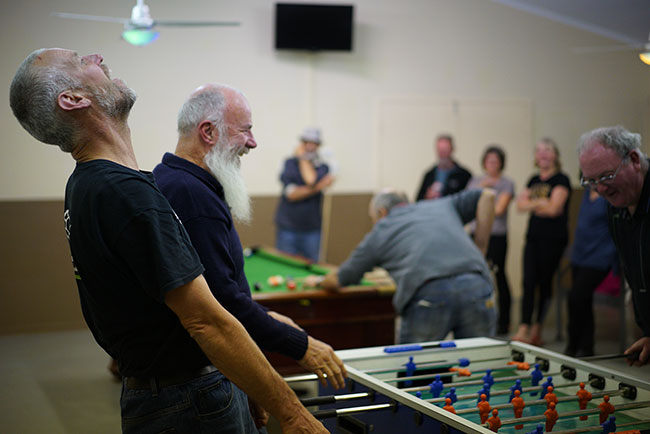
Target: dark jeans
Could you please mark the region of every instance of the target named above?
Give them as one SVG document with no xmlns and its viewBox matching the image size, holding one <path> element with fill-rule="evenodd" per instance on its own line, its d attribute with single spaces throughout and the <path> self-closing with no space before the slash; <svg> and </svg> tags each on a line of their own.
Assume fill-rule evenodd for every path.
<svg viewBox="0 0 650 434">
<path fill-rule="evenodd" d="M 477 273 L 464 273 L 453 276 L 431 280 L 421 286 L 401 314 L 401 323 L 399 333 L 399 344 L 441 340 L 452 330 L 456 339 L 485 336 L 493 336 L 495 332 L 496 314 L 494 306 L 491 282 L 483 276 Z"/>
<path fill-rule="evenodd" d="M 594 354 L 594 327 L 593 304 L 593 294 L 595 290 L 608 274 L 609 270 L 602 270 L 586 267 L 572 266 L 572 287 L 568 297 L 568 342 L 566 351 L 568 355 L 584 357 Z"/>
<path fill-rule="evenodd" d="M 547 238 L 543 239 L 528 238 L 524 250 L 523 277 L 522 324 L 532 325 L 532 319 L 535 308 L 535 289 L 539 287 L 538 296 L 536 322 L 542 324 L 549 307 L 552 291 L 553 276 L 557 270 L 559 263 L 567 243 L 566 239 Z"/>
<path fill-rule="evenodd" d="M 122 428 L 124 434 L 218 433 L 229 434 L 234 433 L 241 434 L 258 433 L 249 411 L 247 396 L 219 372 L 219 370 L 177 385 L 162 387 L 157 387 L 154 382 L 151 388 L 143 389 L 128 389 L 124 379 L 121 398 Z"/>
<path fill-rule="evenodd" d="M 319 258 L 321 234 L 321 230 L 303 231 L 291 230 L 278 228 L 276 234 L 276 248 L 281 251 L 290 254 L 302 256 L 314 262 L 318 262 Z"/>
<path fill-rule="evenodd" d="M 507 333 L 510 325 L 511 296 L 508 281 L 505 272 L 505 262 L 508 244 L 506 235 L 491 235 L 486 258 L 491 261 L 495 270 L 495 278 L 498 291 L 498 307 L 497 334 L 503 334 Z"/>
</svg>

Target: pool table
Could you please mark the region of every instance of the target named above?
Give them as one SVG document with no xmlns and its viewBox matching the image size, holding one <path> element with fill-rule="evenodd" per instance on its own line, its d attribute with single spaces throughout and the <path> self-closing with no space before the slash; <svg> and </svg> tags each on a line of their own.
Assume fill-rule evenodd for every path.
<svg viewBox="0 0 650 434">
<path fill-rule="evenodd" d="M 389 345 L 394 343 L 394 311 L 391 300 L 395 290 L 395 283 L 384 270 L 376 270 L 365 275 L 363 281 L 358 285 L 341 288 L 340 292 L 332 292 L 320 289 L 303 288 L 302 278 L 311 274 L 325 275 L 334 266 L 326 264 L 314 264 L 304 259 L 287 255 L 269 247 L 245 248 L 245 272 L 250 286 L 253 299 L 271 310 L 290 317 L 311 336 L 328 343 L 336 350 L 372 346 Z M 266 353 L 275 368 L 283 375 L 301 372 L 299 365 L 291 359 L 275 353 Z M 282 276 L 283 282 L 275 287 L 269 283 L 270 276 Z M 292 290 L 287 288 L 287 281 L 293 281 L 297 287 Z"/>
</svg>

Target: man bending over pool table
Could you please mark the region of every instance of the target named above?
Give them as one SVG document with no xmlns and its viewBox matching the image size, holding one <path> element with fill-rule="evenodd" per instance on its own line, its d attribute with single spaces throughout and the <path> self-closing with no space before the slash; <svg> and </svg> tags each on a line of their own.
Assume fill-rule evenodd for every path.
<svg viewBox="0 0 650 434">
<path fill-rule="evenodd" d="M 433 201 L 421 201 L 410 205 L 404 192 L 384 191 L 375 195 L 371 201 L 369 212 L 375 226 L 337 271 L 329 273 L 322 280 L 315 278 L 310 282 L 331 290 L 359 282 L 364 273 L 376 266 L 385 268 L 398 285 L 392 304 L 401 319 L 398 343 L 420 342 L 443 339 L 452 330 L 456 339 L 483 336 L 492 336 L 495 332 L 495 312 L 492 280 L 485 258 L 494 216 L 494 191 L 489 189 L 465 191 Z M 474 242 L 464 230 L 464 225 L 476 218 L 477 224 Z"/>
<path fill-rule="evenodd" d="M 162 193 L 169 201 L 185 227 L 205 269 L 204 275 L 216 299 L 242 323 L 256 343 L 264 350 L 278 352 L 294 359 L 306 369 L 316 374 L 325 385 L 324 373 L 335 388 L 344 386 L 345 368 L 330 346 L 309 336 L 290 319 L 275 312 L 268 312 L 252 299 L 245 273 L 242 247 L 232 218 L 245 222 L 250 221 L 250 201 L 240 171 L 240 158 L 256 145 L 252 132 L 251 112 L 246 98 L 240 91 L 224 85 L 208 84 L 197 88 L 180 109 L 178 117 L 179 137 L 174 155 L 167 152 L 153 173 Z"/>
</svg>

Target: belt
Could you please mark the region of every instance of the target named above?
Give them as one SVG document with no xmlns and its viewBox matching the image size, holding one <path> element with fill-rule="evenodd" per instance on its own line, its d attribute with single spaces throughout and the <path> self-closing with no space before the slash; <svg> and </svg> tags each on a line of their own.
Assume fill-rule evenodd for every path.
<svg viewBox="0 0 650 434">
<path fill-rule="evenodd" d="M 129 389 L 152 389 L 176 385 L 190 381 L 194 379 L 214 372 L 218 370 L 217 368 L 211 365 L 207 365 L 203 367 L 193 370 L 188 370 L 173 374 L 164 376 L 140 377 L 125 377 L 124 382 L 125 387 Z"/>
</svg>

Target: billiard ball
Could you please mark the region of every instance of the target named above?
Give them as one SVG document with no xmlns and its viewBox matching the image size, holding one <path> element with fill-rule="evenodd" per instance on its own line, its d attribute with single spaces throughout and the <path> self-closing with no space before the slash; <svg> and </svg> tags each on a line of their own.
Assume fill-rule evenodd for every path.
<svg viewBox="0 0 650 434">
<path fill-rule="evenodd" d="M 270 286 L 275 287 L 276 287 L 280 285 L 284 282 L 284 278 L 280 275 L 276 275 L 274 276 L 270 276 L 267 281 Z"/>
<path fill-rule="evenodd" d="M 254 285 L 254 290 L 257 291 L 261 291 L 262 289 L 262 284 L 259 282 L 255 282 Z"/>
<path fill-rule="evenodd" d="M 289 290 L 295 290 L 296 288 L 296 283 L 294 281 L 290 280 L 291 281 L 288 281 L 286 285 Z"/>
<path fill-rule="evenodd" d="M 253 253 L 252 249 L 250 248 L 245 248 L 243 251 L 244 258 L 245 257 L 251 257 Z"/>
</svg>

